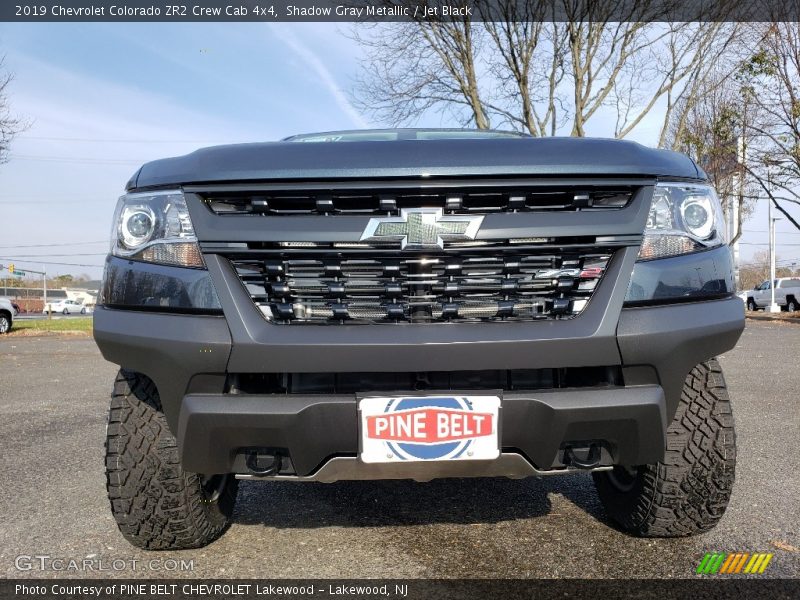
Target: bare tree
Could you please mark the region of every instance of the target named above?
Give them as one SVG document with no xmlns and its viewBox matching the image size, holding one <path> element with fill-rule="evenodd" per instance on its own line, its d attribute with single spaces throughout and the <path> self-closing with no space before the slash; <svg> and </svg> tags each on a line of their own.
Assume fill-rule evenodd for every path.
<svg viewBox="0 0 800 600">
<path fill-rule="evenodd" d="M 482 33 L 468 18 L 455 18 L 427 23 L 396 23 L 367 28 L 368 33 L 378 31 L 376 35 L 365 34 L 363 26 L 352 31 L 352 37 L 366 49 L 368 57 L 356 86 L 355 105 L 361 110 L 382 121 L 397 125 L 416 121 L 422 113 L 431 110 L 448 112 L 460 123 L 487 129 L 490 125 L 490 118 L 481 96 L 476 56 L 480 48 Z"/>
<path fill-rule="evenodd" d="M 748 170 L 774 204 L 799 229 L 800 223 L 778 202 L 783 200 L 800 205 L 800 100 L 800 23 L 781 22 L 770 24 L 766 30 L 760 47 L 745 65 L 754 80 L 758 90 L 753 95 L 753 101 L 760 113 L 760 118 L 751 127 L 754 142 L 751 147 L 752 163 Z"/>
<path fill-rule="evenodd" d="M 493 44 L 495 56 L 491 64 L 491 72 L 498 83 L 499 101 L 490 105 L 491 110 L 499 115 L 504 122 L 515 128 L 526 131 L 535 136 L 555 135 L 558 128 L 568 117 L 568 113 L 563 109 L 565 102 L 561 88 L 565 76 L 566 44 L 567 29 L 563 23 L 544 21 L 552 15 L 553 5 L 541 2 L 529 2 L 521 3 L 514 0 L 497 0 L 478 5 L 487 32 Z"/>
<path fill-rule="evenodd" d="M 740 270 L 740 275 L 741 289 L 746 290 L 752 289 L 759 285 L 763 282 L 770 279 L 770 263 L 769 252 L 766 250 L 758 250 L 752 257 L 749 262 L 743 265 Z M 779 265 L 786 262 L 776 255 L 776 263 L 780 263 L 776 268 L 776 277 L 789 277 L 794 276 L 797 272 L 789 265 Z"/>
<path fill-rule="evenodd" d="M 664 146 L 672 115 L 678 105 L 691 106 L 695 100 L 702 97 L 710 86 L 722 81 L 735 70 L 742 40 L 743 24 L 735 22 L 681 22 L 664 24 L 666 31 L 658 43 L 648 47 L 645 57 L 646 64 L 637 69 L 638 76 L 623 79 L 622 85 L 633 85 L 644 91 L 642 104 L 617 129 L 617 137 L 624 137 L 652 111 L 660 100 L 665 99 L 662 126 L 658 141 L 659 146 Z"/>
<path fill-rule="evenodd" d="M 19 118 L 14 116 L 11 111 L 8 96 L 9 86 L 13 78 L 11 74 L 4 71 L 4 57 L 0 57 L 0 164 L 7 162 L 10 144 L 14 137 L 25 128 L 26 124 Z"/>
<path fill-rule="evenodd" d="M 375 119 L 396 126 L 415 122 L 422 114 L 432 110 L 450 113 L 459 123 L 487 127 L 494 121 L 537 136 L 556 135 L 564 125 L 571 124 L 571 135 L 584 136 L 589 122 L 608 107 L 618 112 L 614 136 L 625 137 L 667 96 L 667 114 L 681 97 L 704 83 L 706 71 L 729 49 L 739 25 L 720 22 L 698 23 L 663 23 L 650 20 L 663 2 L 611 0 L 596 3 L 573 0 L 495 0 L 476 3 L 482 21 L 454 18 L 377 26 L 365 31 L 363 25 L 352 35 L 366 50 L 366 59 L 354 95 L 356 104 Z"/>
<path fill-rule="evenodd" d="M 644 13 L 631 2 L 629 11 L 620 18 L 618 2 L 590 3 L 564 1 L 563 6 L 565 11 L 569 62 L 569 76 L 573 94 L 573 123 L 571 135 L 584 136 L 586 124 L 599 109 L 610 102 L 620 77 L 624 75 L 632 60 L 657 41 L 646 34 L 654 27 L 641 19 Z"/>
<path fill-rule="evenodd" d="M 669 128 L 678 127 L 676 138 L 680 138 L 686 122 L 686 112 L 709 91 L 726 82 L 728 78 L 736 74 L 743 57 L 759 37 L 757 33 L 753 34 L 751 27 L 742 23 L 724 22 L 700 22 L 687 24 L 684 31 L 679 29 L 673 32 L 668 43 L 668 64 L 664 70 L 669 75 L 666 79 L 675 82 L 665 90 L 666 103 L 662 128 L 658 144 L 661 148 L 666 146 Z"/>
<path fill-rule="evenodd" d="M 726 67 L 708 71 L 704 78 L 704 86 L 695 88 L 703 93 L 688 94 L 673 106 L 665 138 L 666 146 L 691 156 L 706 173 L 719 194 L 727 220 L 730 211 L 738 203 L 738 233 L 731 243 L 741 236 L 743 222 L 752 211 L 759 192 L 757 183 L 747 171 L 745 159 L 747 151 L 754 142 L 753 129 L 758 120 L 759 112 L 754 104 L 751 82 L 746 70 L 740 68 L 732 72 Z"/>
</svg>

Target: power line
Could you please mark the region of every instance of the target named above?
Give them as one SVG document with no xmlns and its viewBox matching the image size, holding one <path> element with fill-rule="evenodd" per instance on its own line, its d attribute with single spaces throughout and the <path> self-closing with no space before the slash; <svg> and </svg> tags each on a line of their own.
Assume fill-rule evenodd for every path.
<svg viewBox="0 0 800 600">
<path fill-rule="evenodd" d="M 45 254 L 23 255 L 19 255 L 12 257 L 7 258 L 6 260 L 20 260 L 30 258 L 41 258 L 64 257 L 98 256 L 104 256 L 108 253 L 77 253 L 73 254 Z"/>
<path fill-rule="evenodd" d="M 100 241 L 79 242 L 59 243 L 38 244 L 30 245 L 2 246 L 0 246 L 0 249 L 34 248 L 58 247 L 80 245 L 97 244 L 101 243 L 108 244 L 110 240 L 102 240 Z"/>
<path fill-rule="evenodd" d="M 749 233 L 766 234 L 770 233 L 768 231 L 758 230 L 742 230 L 742 233 Z M 800 232 L 777 232 L 777 235 L 800 235 Z"/>
<path fill-rule="evenodd" d="M 757 246 L 769 246 L 768 242 L 761 243 L 751 242 L 739 242 L 740 245 Z M 800 243 L 782 243 L 778 242 L 780 243 L 776 243 L 776 246 L 789 247 L 800 246 Z"/>
<path fill-rule="evenodd" d="M 9 156 L 9 160 L 24 160 L 46 162 L 61 162 L 75 164 L 121 165 L 140 165 L 152 159 L 106 159 L 90 157 L 43 156 L 13 154 Z"/>
<path fill-rule="evenodd" d="M 44 196 L 58 198 L 84 198 L 86 195 L 74 191 L 70 192 L 52 192 L 48 191 L 46 192 L 13 193 L 1 193 L 0 198 L 24 198 L 28 197 L 33 198 L 38 198 Z M 116 196 L 120 195 L 118 192 Z"/>
<path fill-rule="evenodd" d="M 20 136 L 19 140 L 34 140 L 53 141 L 76 142 L 120 143 L 142 143 L 187 144 L 227 144 L 242 143 L 237 141 L 203 140 L 180 140 L 164 139 L 160 140 L 134 139 L 119 139 L 97 138 L 52 137 L 38 136 Z"/>
<path fill-rule="evenodd" d="M 57 200 L 40 200 L 40 201 L 28 199 L 29 200 L 0 200 L 0 205 L 27 205 L 33 207 L 37 206 L 59 204 L 74 209 L 79 206 L 78 202 L 74 202 Z M 82 199 L 78 201 L 82 204 L 93 205 L 101 203 L 106 203 L 110 206 L 114 206 L 114 198 L 107 199 Z"/>
<path fill-rule="evenodd" d="M 44 193 L 32 195 L 16 195 L 12 194 L 8 195 L 0 195 L 0 203 L 40 204 L 43 200 L 48 203 L 58 203 L 66 205 L 71 205 L 70 203 L 74 201 L 96 202 L 101 200 L 109 202 L 114 201 L 120 194 L 103 198 L 98 197 L 74 195 L 66 196 L 57 196 L 44 192 Z"/>
<path fill-rule="evenodd" d="M 53 265 L 64 266 L 95 267 L 93 268 L 103 267 L 103 264 L 90 264 L 72 263 L 48 261 L 24 260 L 20 260 L 16 262 L 35 264 Z M 5 258 L 0 258 L 0 260 L 10 260 Z"/>
</svg>

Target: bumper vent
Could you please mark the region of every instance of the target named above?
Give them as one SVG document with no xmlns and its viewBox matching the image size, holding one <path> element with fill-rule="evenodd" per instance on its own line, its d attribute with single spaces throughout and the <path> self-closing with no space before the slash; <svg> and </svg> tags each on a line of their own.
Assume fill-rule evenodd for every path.
<svg viewBox="0 0 800 600">
<path fill-rule="evenodd" d="M 227 390 L 235 389 L 237 394 L 273 395 L 284 394 L 340 394 L 382 392 L 396 392 L 400 390 L 426 391 L 463 390 L 499 390 L 510 391 L 620 386 L 624 383 L 620 366 L 600 366 L 579 368 L 460 371 L 392 372 L 252 373 L 228 374 Z"/>
<path fill-rule="evenodd" d="M 553 253 L 535 253 L 528 249 L 508 246 L 504 248 L 492 248 L 492 253 L 463 250 L 456 255 L 400 256 L 394 253 L 305 252 L 298 254 L 275 251 L 232 259 L 233 266 L 255 303 L 269 321 L 281 324 L 301 323 L 312 324 L 353 323 L 519 321 L 571 318 L 581 313 L 606 269 L 612 251 L 594 248 Z"/>
</svg>

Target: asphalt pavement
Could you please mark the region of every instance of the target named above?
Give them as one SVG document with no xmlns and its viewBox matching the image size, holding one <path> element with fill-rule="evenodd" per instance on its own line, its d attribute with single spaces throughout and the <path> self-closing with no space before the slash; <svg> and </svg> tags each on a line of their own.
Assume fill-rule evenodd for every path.
<svg viewBox="0 0 800 600">
<path fill-rule="evenodd" d="M 90 337 L 10 337 L 0 340 L 0 449 L 0 577 L 88 576 L 334 578 L 495 577 L 695 577 L 695 568 L 707 551 L 775 553 L 764 577 L 800 577 L 800 375 L 797 357 L 800 350 L 800 325 L 750 321 L 737 347 L 721 359 L 733 400 L 738 440 L 738 461 L 735 488 L 728 511 L 716 529 L 698 537 L 675 539 L 635 539 L 615 529 L 607 520 L 588 475 L 515 480 L 445 480 L 422 483 L 400 481 L 318 484 L 241 482 L 234 523 L 225 536 L 205 549 L 160 553 L 136 550 L 121 537 L 108 509 L 103 468 L 103 444 L 109 391 L 117 367 L 103 360 Z M 69 560 L 81 561 L 73 571 Z"/>
</svg>

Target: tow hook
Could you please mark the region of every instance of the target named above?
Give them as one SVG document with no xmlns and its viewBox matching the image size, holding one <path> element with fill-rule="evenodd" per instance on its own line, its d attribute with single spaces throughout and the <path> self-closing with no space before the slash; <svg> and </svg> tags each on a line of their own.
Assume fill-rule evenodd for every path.
<svg viewBox="0 0 800 600">
<path fill-rule="evenodd" d="M 580 458 L 576 456 L 575 451 L 576 448 L 572 446 L 567 446 L 565 449 L 565 462 L 570 465 L 583 469 L 592 469 L 600 465 L 600 446 L 597 444 L 590 444 L 587 452 L 585 446 L 579 448 L 582 455 L 584 450 L 586 451 L 585 458 Z"/>
<path fill-rule="evenodd" d="M 265 467 L 259 466 L 259 455 L 257 451 L 254 450 L 247 453 L 246 461 L 246 466 L 253 474 L 261 476 L 273 476 L 278 474 L 282 465 L 282 459 L 280 454 L 278 453 L 272 456 L 272 463 Z"/>
</svg>

